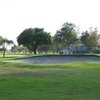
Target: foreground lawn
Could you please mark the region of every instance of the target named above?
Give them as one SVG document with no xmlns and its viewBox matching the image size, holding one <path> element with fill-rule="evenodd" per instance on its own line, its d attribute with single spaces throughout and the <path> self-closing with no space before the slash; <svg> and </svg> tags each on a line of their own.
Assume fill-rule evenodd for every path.
<svg viewBox="0 0 100 100">
<path fill-rule="evenodd" d="M 62 65 L 35 65 L 19 63 L 12 63 L 6 62 L 8 63 L 2 62 L 0 62 L 0 100 L 99 100 L 100 98 L 100 63 L 74 63 Z"/>
</svg>

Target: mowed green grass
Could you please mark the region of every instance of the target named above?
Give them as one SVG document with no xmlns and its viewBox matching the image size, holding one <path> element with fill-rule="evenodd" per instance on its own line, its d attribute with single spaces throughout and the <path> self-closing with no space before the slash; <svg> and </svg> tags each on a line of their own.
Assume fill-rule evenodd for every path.
<svg viewBox="0 0 100 100">
<path fill-rule="evenodd" d="M 0 63 L 0 100 L 99 100 L 100 98 L 100 63 L 94 63 L 96 62 L 90 63 L 73 63 L 61 65 L 35 65 L 20 63 L 1 62 Z"/>
<path fill-rule="evenodd" d="M 9 60 L 19 59 L 24 58 L 33 57 L 33 55 L 20 55 L 22 54 L 18 55 L 12 55 L 14 54 L 10 55 L 9 54 L 5 55 L 4 59 L 2 54 L 1 56 L 0 54 L 0 61 Z"/>
<path fill-rule="evenodd" d="M 47 54 L 49 55 L 45 54 L 36 54 L 38 55 L 30 54 L 24 55 L 18 54 L 20 55 L 16 54 L 6 54 L 4 58 L 3 59 L 3 55 L 1 53 L 0 55 L 0 61 L 8 60 L 12 60 L 26 58 L 34 57 L 38 56 L 36 57 L 41 56 L 45 56 L 43 57 L 50 56 L 59 56 L 57 57 L 62 56 L 94 56 L 94 57 L 98 56 L 96 57 L 100 56 L 100 54 L 78 54 L 72 55 L 74 54 L 70 55 L 66 55 L 52 54 Z"/>
</svg>

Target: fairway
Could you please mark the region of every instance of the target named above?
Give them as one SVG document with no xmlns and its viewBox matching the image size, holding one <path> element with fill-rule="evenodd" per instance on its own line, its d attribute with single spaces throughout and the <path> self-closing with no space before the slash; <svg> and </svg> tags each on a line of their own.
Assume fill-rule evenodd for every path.
<svg viewBox="0 0 100 100">
<path fill-rule="evenodd" d="M 0 100 L 99 100 L 100 96 L 100 63 L 96 62 L 97 63 L 74 63 L 59 65 L 35 65 L 20 63 L 0 62 Z"/>
</svg>

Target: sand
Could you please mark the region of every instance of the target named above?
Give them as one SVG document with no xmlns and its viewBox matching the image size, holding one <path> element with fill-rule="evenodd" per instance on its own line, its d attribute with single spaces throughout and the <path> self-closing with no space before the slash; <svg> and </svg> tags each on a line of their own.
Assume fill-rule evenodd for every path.
<svg viewBox="0 0 100 100">
<path fill-rule="evenodd" d="M 13 60 L 16 62 L 23 62 L 33 64 L 63 64 L 73 62 L 100 62 L 100 57 L 92 56 L 44 56 L 40 57 L 34 57 L 25 59 Z"/>
</svg>

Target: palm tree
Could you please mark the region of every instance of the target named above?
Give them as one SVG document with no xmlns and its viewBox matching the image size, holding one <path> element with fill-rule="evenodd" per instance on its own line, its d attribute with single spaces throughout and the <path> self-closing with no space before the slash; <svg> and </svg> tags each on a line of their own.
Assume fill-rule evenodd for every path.
<svg viewBox="0 0 100 100">
<path fill-rule="evenodd" d="M 0 36 L 0 44 L 2 47 L 2 49 L 1 49 L 3 52 L 3 59 L 5 56 L 6 46 L 12 44 L 13 44 L 15 43 L 11 40 L 9 40 Z"/>
</svg>

